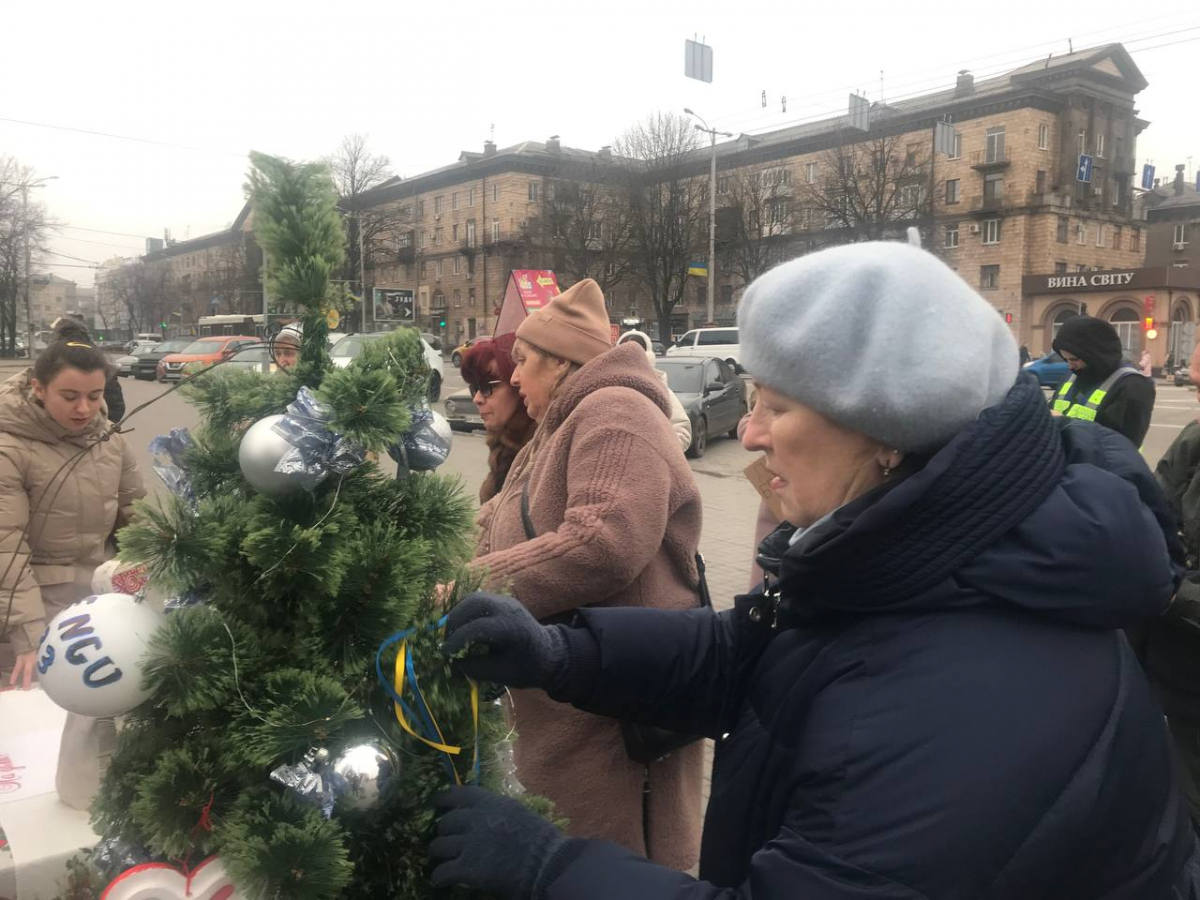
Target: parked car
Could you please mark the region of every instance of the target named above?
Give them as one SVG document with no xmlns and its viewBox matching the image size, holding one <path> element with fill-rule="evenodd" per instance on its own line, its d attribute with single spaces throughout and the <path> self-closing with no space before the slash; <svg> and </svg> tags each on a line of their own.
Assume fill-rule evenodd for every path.
<svg viewBox="0 0 1200 900">
<path fill-rule="evenodd" d="M 1186 364 L 1182 364 L 1176 367 L 1173 374 L 1173 381 L 1175 386 L 1188 386 L 1192 384 L 1190 373 L 1190 363 Z"/>
<path fill-rule="evenodd" d="M 484 426 L 481 418 L 470 394 L 466 390 L 452 395 L 445 400 L 443 413 L 452 430 L 470 431 Z"/>
<path fill-rule="evenodd" d="M 710 437 L 725 433 L 736 440 L 738 424 L 748 409 L 744 383 L 727 361 L 717 358 L 678 355 L 667 357 L 657 362 L 656 367 L 667 374 L 668 385 L 688 414 L 692 430 L 692 442 L 687 451 L 688 456 L 696 459 L 704 455 Z"/>
<path fill-rule="evenodd" d="M 674 345 L 666 350 L 666 357 L 688 356 L 719 357 L 740 373 L 738 328 L 706 328 L 694 329 L 685 333 Z"/>
<path fill-rule="evenodd" d="M 239 347 L 259 343 L 259 337 L 243 335 L 224 335 L 207 337 L 196 339 L 181 351 L 166 355 L 157 363 L 156 374 L 158 381 L 176 381 L 182 377 L 184 367 L 192 363 L 211 365 L 223 359 L 230 358 Z"/>
<path fill-rule="evenodd" d="M 331 355 L 334 365 L 343 368 L 348 366 L 367 342 L 388 336 L 392 332 L 377 332 L 373 333 L 343 334 L 330 334 L 332 342 Z M 444 377 L 444 364 L 440 354 L 422 337 L 421 341 L 426 361 L 433 371 L 429 389 L 430 404 L 438 402 Z"/>
<path fill-rule="evenodd" d="M 656 357 L 662 357 L 666 355 L 666 346 L 661 342 L 656 340 L 652 340 L 652 349 Z"/>
<path fill-rule="evenodd" d="M 1057 352 L 1052 352 L 1047 355 L 1026 365 L 1023 370 L 1037 377 L 1040 386 L 1056 389 L 1070 376 L 1069 366 Z"/>
<path fill-rule="evenodd" d="M 148 346 L 142 346 L 136 351 L 132 353 L 118 357 L 115 361 L 118 376 L 123 377 L 132 375 L 139 358 L 139 354 L 148 353 L 152 349 Z"/>
<path fill-rule="evenodd" d="M 442 349 L 442 343 L 440 338 L 434 334 L 421 332 L 420 336 L 431 348 L 440 353 Z"/>
<path fill-rule="evenodd" d="M 134 354 L 135 363 L 131 374 L 138 380 L 155 380 L 157 376 L 158 363 L 165 357 L 170 354 L 182 352 L 193 342 L 191 338 L 185 339 L 175 339 L 144 345 Z"/>
<path fill-rule="evenodd" d="M 480 336 L 466 341 L 454 349 L 451 354 L 451 362 L 456 368 L 461 366 L 462 358 L 466 350 L 478 343 L 491 340 L 490 336 Z"/>
</svg>

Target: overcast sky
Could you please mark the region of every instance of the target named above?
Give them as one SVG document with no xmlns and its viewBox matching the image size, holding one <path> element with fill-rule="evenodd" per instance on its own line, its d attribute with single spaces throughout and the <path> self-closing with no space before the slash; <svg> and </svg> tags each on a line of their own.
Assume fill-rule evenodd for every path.
<svg viewBox="0 0 1200 900">
<path fill-rule="evenodd" d="M 1050 54 L 1112 41 L 1124 41 L 1151 86 L 1138 97 L 1141 115 L 1153 123 L 1138 142 L 1138 164 L 1153 160 L 1162 176 L 1192 155 L 1191 179 L 1200 163 L 1200 117 L 1196 116 L 1195 61 L 1200 55 L 1200 9 L 1193 3 L 1152 4 L 1139 20 L 1136 4 L 1098 0 L 1085 6 L 1016 0 L 990 5 L 897 3 L 689 2 L 428 2 L 207 0 L 202 3 L 43 0 L 5 5 L 3 81 L 0 97 L 0 151 L 58 179 L 37 192 L 64 227 L 53 243 L 58 274 L 88 285 L 93 272 L 66 264 L 137 254 L 143 247 L 141 236 L 195 237 L 227 226 L 241 208 L 246 155 L 251 148 L 296 158 L 324 156 L 349 132 L 366 133 L 374 150 L 391 157 L 397 174 L 408 176 L 454 161 L 462 149 L 479 150 L 492 131 L 499 146 L 557 135 L 568 145 L 596 150 L 649 111 L 692 107 L 723 131 L 752 132 L 844 111 L 849 89 L 880 97 L 895 99 L 948 87 L 961 67 L 984 77 Z M 683 42 L 694 34 L 706 38 L 716 55 L 713 85 L 683 76 Z M 135 142 L 44 125 L 144 139 Z"/>
</svg>

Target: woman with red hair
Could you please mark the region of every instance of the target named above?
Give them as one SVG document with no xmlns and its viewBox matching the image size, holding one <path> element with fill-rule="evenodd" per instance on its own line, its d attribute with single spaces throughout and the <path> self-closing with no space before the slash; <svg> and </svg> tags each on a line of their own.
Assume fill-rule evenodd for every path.
<svg viewBox="0 0 1200 900">
<path fill-rule="evenodd" d="M 489 448 L 489 473 L 480 490 L 480 503 L 485 503 L 501 490 L 516 455 L 533 436 L 537 424 L 528 416 L 523 399 L 511 382 L 514 366 L 511 353 L 515 335 L 510 334 L 491 340 L 480 341 L 467 350 L 463 357 L 460 370 L 487 432 L 487 444 Z"/>
</svg>

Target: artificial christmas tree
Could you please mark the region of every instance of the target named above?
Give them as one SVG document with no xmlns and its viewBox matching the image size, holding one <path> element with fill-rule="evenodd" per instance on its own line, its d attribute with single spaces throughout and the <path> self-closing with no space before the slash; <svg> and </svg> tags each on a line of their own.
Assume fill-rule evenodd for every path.
<svg viewBox="0 0 1200 900">
<path fill-rule="evenodd" d="M 449 784 L 478 782 L 499 788 L 510 774 L 497 750 L 504 737 L 503 716 L 441 658 L 435 587 L 464 580 L 462 567 L 470 552 L 471 507 L 457 483 L 428 472 L 386 477 L 376 464 L 423 415 L 429 375 L 416 331 L 406 330 L 369 345 L 345 370 L 331 367 L 327 347 L 327 313 L 343 301 L 329 280 L 342 258 L 344 238 L 325 169 L 255 154 L 249 184 L 257 239 L 267 253 L 269 290 L 303 318 L 302 355 L 295 367 L 270 374 L 219 366 L 192 379 L 183 389 L 203 414 L 204 425 L 194 436 L 178 435 L 172 493 L 142 503 L 139 520 L 120 534 L 122 559 L 146 566 L 153 587 L 177 597 L 142 666 L 152 697 L 128 716 L 92 813 L 97 832 L 186 871 L 215 855 L 242 897 L 288 900 L 431 897 L 426 849 L 435 815 L 429 798 Z M 269 471 L 285 481 L 259 492 L 246 476 L 262 484 L 263 444 L 282 435 L 288 439 Z M 283 428 L 258 424 L 284 414 Z M 241 446 L 254 431 L 255 447 Z"/>
</svg>

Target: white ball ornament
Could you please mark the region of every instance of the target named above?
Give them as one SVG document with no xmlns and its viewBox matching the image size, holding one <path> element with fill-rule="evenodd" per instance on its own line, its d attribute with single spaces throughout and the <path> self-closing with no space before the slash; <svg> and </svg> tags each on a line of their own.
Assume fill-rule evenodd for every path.
<svg viewBox="0 0 1200 900">
<path fill-rule="evenodd" d="M 266 417 L 253 424 L 243 436 L 239 449 L 239 464 L 246 481 L 259 492 L 274 497 L 283 496 L 300 490 L 304 486 L 298 474 L 276 472 L 275 467 L 287 452 L 293 449 L 293 445 L 274 430 L 273 426 L 285 417 L 281 414 Z"/>
<path fill-rule="evenodd" d="M 45 693 L 57 705 L 76 714 L 96 718 L 120 715 L 128 712 L 149 698 L 152 692 L 142 687 L 142 663 L 151 639 L 164 620 L 164 616 L 147 603 L 139 602 L 129 594 L 107 593 L 89 597 L 63 610 L 50 622 L 37 651 L 38 680 Z"/>
</svg>

